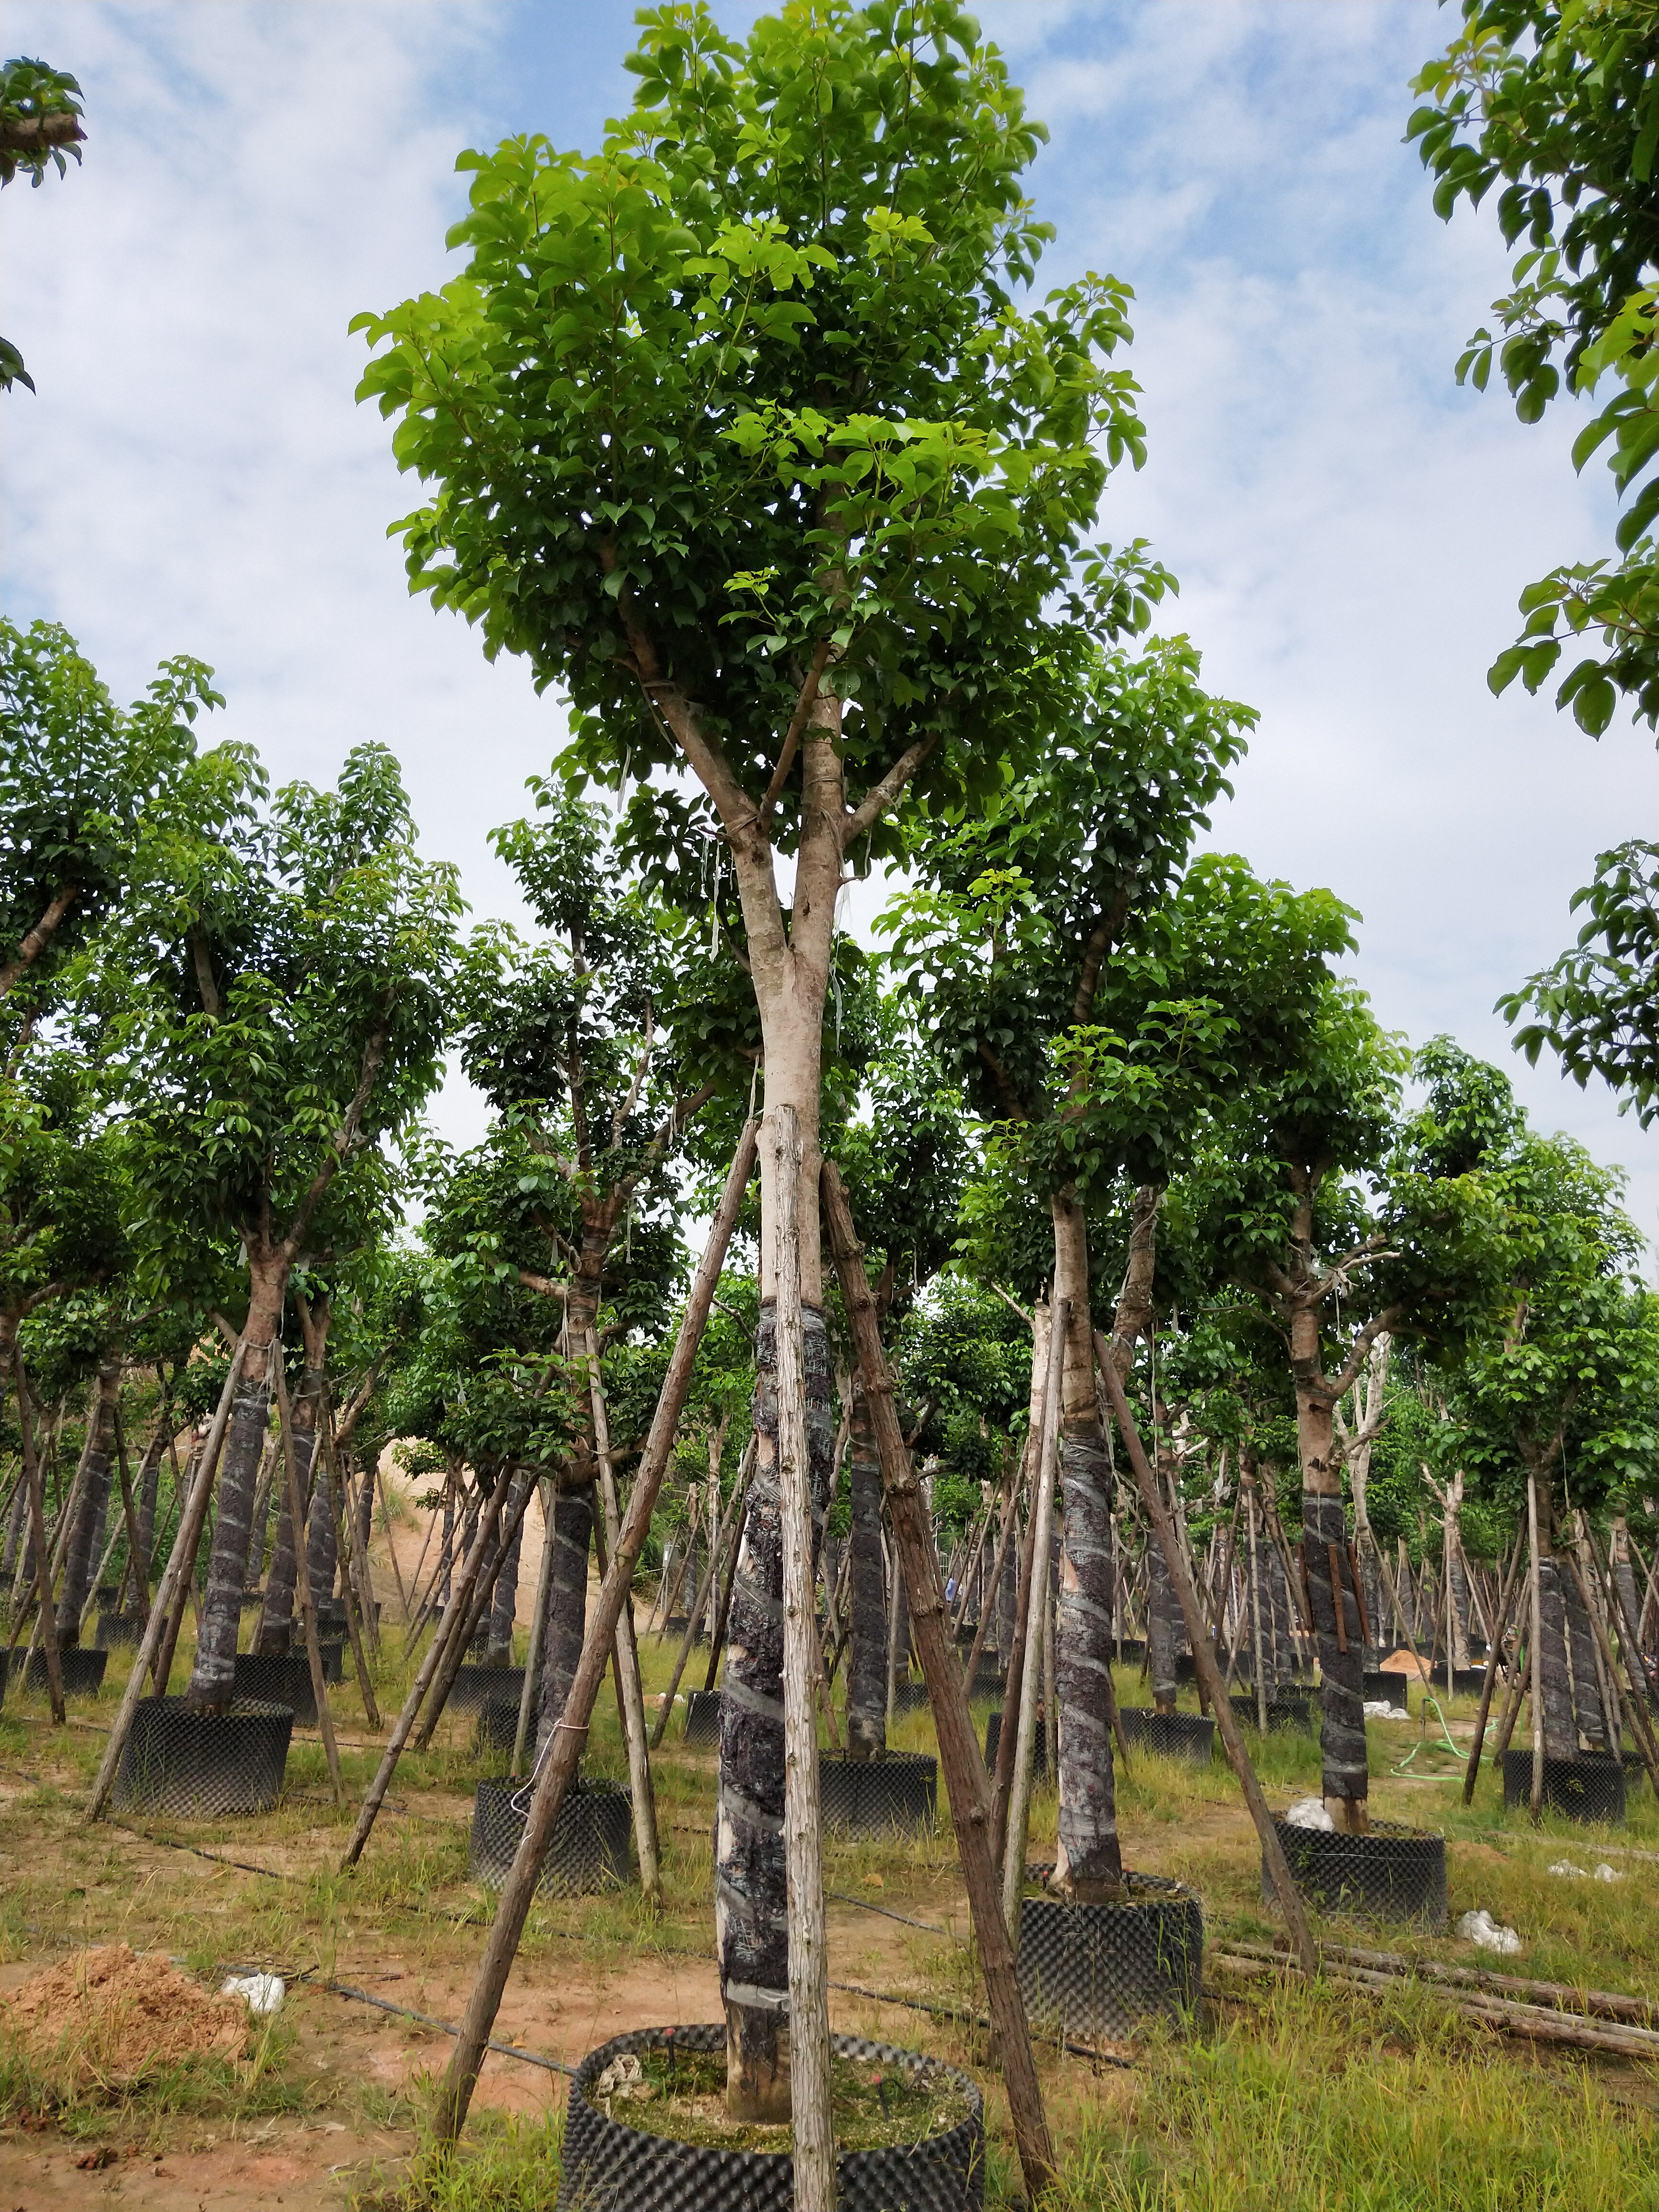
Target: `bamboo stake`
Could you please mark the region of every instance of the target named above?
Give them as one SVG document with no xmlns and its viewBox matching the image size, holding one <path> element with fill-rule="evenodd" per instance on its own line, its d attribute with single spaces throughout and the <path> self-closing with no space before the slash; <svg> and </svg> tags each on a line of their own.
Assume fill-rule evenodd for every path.
<svg viewBox="0 0 1659 2212">
<path fill-rule="evenodd" d="M 1028 1443 L 1027 1522 L 1022 1544 L 1012 1645 L 1004 1679 L 1003 1721 L 993 1784 L 991 1849 L 999 1869 L 1004 1863 L 1018 1741 L 1018 1723 L 1030 1650 L 1028 1630 L 1036 1567 L 1036 1519 L 1033 1453 L 1040 1453 L 1043 1422 L 1042 1413 L 1060 1349 L 1046 1305 L 1034 1308 L 1034 1357 L 1042 1356 L 1044 1394 L 1036 1414 L 1036 1442 Z"/>
<path fill-rule="evenodd" d="M 698 1586 L 694 1604 L 690 1610 L 667 1689 L 661 1694 L 659 1712 L 649 1740 L 653 1750 L 660 1747 L 682 1676 L 696 1638 L 697 1625 L 702 1614 L 710 1589 L 720 1570 L 720 1563 L 711 1548 L 707 1567 Z"/>
<path fill-rule="evenodd" d="M 280 1343 L 276 1347 L 275 1368 L 285 1486 L 291 1526 L 295 1533 L 296 1567 L 295 1583 L 319 1724 L 337 1807 L 343 1801 L 341 1771 L 326 1689 L 311 1578 L 302 1547 L 306 1523 L 295 1450 L 284 1363 Z"/>
<path fill-rule="evenodd" d="M 832 1254 L 860 1364 L 895 1537 L 907 1582 L 911 1619 L 933 1717 L 984 1984 L 998 2069 L 1002 2078 L 1029 2200 L 1036 2204 L 1054 2178 L 1054 2152 L 991 1850 L 989 1789 L 953 1646 L 947 1639 L 943 1592 L 932 1527 L 897 1421 L 891 1377 L 883 1351 L 865 1263 L 839 1172 L 827 1159 L 823 1165 L 821 1188 Z"/>
<path fill-rule="evenodd" d="M 419 1668 L 392 1733 L 380 1765 L 367 1794 L 340 1866 L 343 1873 L 358 1862 L 428 1690 L 453 1639 L 465 1633 L 468 1595 L 481 1570 L 490 1533 L 500 1516 L 507 1485 L 497 1481 L 484 1507 L 474 1548 L 463 1560 L 459 1587 Z"/>
<path fill-rule="evenodd" d="M 992 1593 L 1000 1591 L 1007 1549 L 1018 1524 L 1018 1502 L 1025 1455 L 1022 1455 L 1022 1468 L 1018 1471 L 1009 1495 L 1003 1526 L 996 1551 L 991 1580 Z M 992 1605 L 981 1605 L 980 1620 L 963 1672 L 963 1682 L 971 1700 L 974 1680 L 988 1632 L 993 1609 Z"/>
<path fill-rule="evenodd" d="M 422 1721 L 414 1740 L 414 1748 L 420 1753 L 429 1746 L 474 1635 L 482 1620 L 536 1486 L 528 1482 L 514 1506 L 507 1510 L 513 1480 L 504 1468 L 497 1476 L 492 1490 L 502 1492 L 503 1503 L 496 1521 L 497 1540 L 488 1543 L 481 1529 L 474 1548 L 478 1566 L 470 1600 L 464 1605 L 458 1599 L 453 1608 L 464 1617 L 460 1632 L 447 1645 Z M 487 1549 L 492 1554 L 487 1572 L 483 1565 Z"/>
<path fill-rule="evenodd" d="M 1605 1625 L 1599 1609 L 1593 1602 L 1574 1553 L 1570 1549 L 1565 1555 L 1589 1621 L 1601 1661 L 1608 1678 L 1608 1687 L 1613 1687 L 1614 1664 Z M 1656 1796 L 1659 1795 L 1659 1760 L 1650 1731 L 1636 1700 L 1632 1700 L 1632 1732 L 1638 1736 L 1638 1745 Z"/>
<path fill-rule="evenodd" d="M 1049 1595 L 1049 1559 L 1054 1470 L 1065 1339 L 1070 1314 L 1070 1299 L 1062 1297 L 1052 1302 L 1049 1320 L 1049 1351 L 1040 1443 L 1033 1469 L 1034 1566 L 1026 1638 L 1028 1661 L 1022 1679 L 1017 1719 L 1018 1739 L 1012 1775 L 1008 1832 L 1002 1863 L 1002 1907 L 1012 1947 L 1018 1952 L 1036 1743 L 1040 1664 L 1031 1662 L 1040 1658 Z M 1005 1706 L 1005 1731 L 1010 1717 Z"/>
<path fill-rule="evenodd" d="M 1538 1544 L 1539 1524 L 1536 1478 L 1529 1470 L 1528 1480 L 1528 1530 L 1531 1604 L 1531 1696 L 1532 1763 L 1530 1813 L 1534 1826 L 1541 1819 L 1544 1777 L 1543 1706 L 1541 1680 L 1541 1580 Z"/>
<path fill-rule="evenodd" d="M 1466 1806 L 1471 1803 L 1480 1768 L 1490 1705 L 1500 1660 L 1502 1638 L 1514 1595 L 1516 1582 L 1524 1549 L 1524 1537 L 1519 1537 L 1505 1574 L 1495 1619 L 1497 1625 L 1489 1640 L 1489 1652 L 1471 1751 L 1465 1774 L 1462 1801 Z"/>
<path fill-rule="evenodd" d="M 54 1611 L 52 1601 L 51 1563 L 45 1527 L 43 1492 L 38 1455 L 35 1449 L 30 1399 L 21 1355 L 14 1342 L 12 1356 L 14 1382 L 17 1400 L 25 1479 L 27 1485 L 31 1531 L 36 1561 L 37 1630 L 43 1637 L 51 1708 L 54 1726 L 64 1727 L 67 1721 Z"/>
<path fill-rule="evenodd" d="M 814 1680 L 817 1636 L 815 1613 L 812 1508 L 806 1437 L 799 1208 L 803 1149 L 793 1109 L 785 1104 L 767 1117 L 767 1139 L 773 1153 L 776 1214 L 772 1257 L 775 1278 L 777 1436 L 783 1571 L 785 1779 L 784 1839 L 787 1875 L 791 2106 L 794 2203 L 798 2212 L 834 2212 L 837 2184 L 831 2118 L 830 2045 Z"/>
<path fill-rule="evenodd" d="M 752 1118 L 745 1125 L 694 1282 L 630 1494 L 628 1513 L 586 1633 L 580 1661 L 534 1790 L 525 1826 L 436 2104 L 434 2134 L 440 2142 L 453 2142 L 463 2126 L 539 1875 L 552 1828 L 578 1765 L 611 1642 L 672 1449 L 673 1439 L 725 1255 L 753 1169 L 757 1129 Z"/>
<path fill-rule="evenodd" d="M 538 1486 L 544 1521 L 543 1549 L 510 1771 L 515 1778 L 524 1773 L 524 1762 L 528 1745 L 531 1721 L 544 1644 L 552 1584 L 553 1543 L 551 1498 L 554 1493 L 551 1483 L 544 1477 Z"/>
<path fill-rule="evenodd" d="M 1310 1976 L 1318 1972 L 1318 1954 L 1274 1824 L 1227 1698 L 1221 1692 L 1219 1673 L 1170 1517 L 1162 1500 L 1115 1364 L 1108 1358 L 1099 1363 L 1114 1415 L 1127 1450 L 1140 1494 L 1167 1564 L 1187 1625 L 1196 1671 L 1201 1679 L 1207 1674 L 1216 1723 L 1262 1843 L 1264 1863 L 1304 1968 Z"/>
<path fill-rule="evenodd" d="M 187 1584 L 193 1570 L 212 1477 L 228 1420 L 232 1398 L 242 1363 L 244 1346 L 240 1340 L 232 1355 L 228 1371 L 194 1486 L 180 1517 L 173 1548 L 110 1733 L 87 1808 L 87 1820 L 94 1822 L 104 1814 L 143 1691 L 145 1673 L 157 1665 L 158 1695 L 165 1695 L 165 1684 L 171 1668 L 171 1642 L 165 1670 L 159 1668 L 158 1655 L 166 1632 L 176 1642 L 179 1616 L 174 1606 L 175 1591 Z"/>
<path fill-rule="evenodd" d="M 614 1658 L 629 1773 L 635 1838 L 644 1899 L 652 1913 L 660 1910 L 662 1900 L 660 1854 L 653 1778 L 649 1762 L 639 1659 L 635 1640 L 630 1589 L 621 1613 L 615 1640 Z M 606 1552 L 614 1552 L 620 1537 L 620 1520 L 605 1404 L 601 1382 L 597 1339 L 591 1326 L 586 1330 L 586 1350 Z M 702 1611 L 701 1603 L 690 1626 Z"/>
</svg>

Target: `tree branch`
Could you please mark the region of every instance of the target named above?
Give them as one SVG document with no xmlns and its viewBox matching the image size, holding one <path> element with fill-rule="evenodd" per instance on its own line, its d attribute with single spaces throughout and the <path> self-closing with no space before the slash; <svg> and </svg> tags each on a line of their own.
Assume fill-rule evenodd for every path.
<svg viewBox="0 0 1659 2212">
<path fill-rule="evenodd" d="M 841 827 L 841 849 L 844 853 L 876 823 L 933 749 L 940 734 L 935 732 L 909 746 L 877 784 L 871 787 L 860 805 L 848 814 Z"/>
<path fill-rule="evenodd" d="M 986 1040 L 981 1039 L 976 1045 L 976 1054 L 989 1072 L 1011 1118 L 1023 1122 L 1028 1121 L 1030 1117 L 1021 1101 L 1010 1075 L 994 1049 Z"/>
<path fill-rule="evenodd" d="M 384 1061 L 387 1041 L 384 1030 L 373 1033 L 365 1047 L 358 1085 L 340 1124 L 331 1140 L 331 1157 L 325 1159 L 314 1176 L 281 1248 L 290 1262 L 297 1253 L 317 1207 L 339 1168 L 356 1144 L 362 1118 Z"/>
<path fill-rule="evenodd" d="M 1118 896 L 1112 908 L 1100 915 L 1086 945 L 1074 999 L 1071 1019 L 1073 1026 L 1085 1024 L 1090 1018 L 1103 964 L 1123 927 L 1137 878 L 1132 871 L 1120 887 Z"/>
<path fill-rule="evenodd" d="M 782 789 L 796 755 L 832 648 L 830 640 L 818 643 L 807 676 L 803 683 L 785 737 L 777 763 L 757 814 L 757 826 L 763 828 Z"/>
<path fill-rule="evenodd" d="M 1389 1306 L 1367 1322 L 1357 1334 L 1347 1361 L 1336 1377 L 1321 1377 L 1310 1387 L 1310 1395 L 1318 1397 L 1333 1405 L 1354 1384 L 1363 1369 L 1373 1341 L 1384 1332 L 1391 1334 L 1406 1314 L 1406 1307 L 1402 1303 Z"/>
<path fill-rule="evenodd" d="M 21 939 L 15 959 L 0 969 L 0 997 L 6 996 L 28 968 L 32 966 L 50 940 L 72 904 L 80 895 L 81 885 L 67 882 L 58 887 L 37 924 Z"/>
</svg>

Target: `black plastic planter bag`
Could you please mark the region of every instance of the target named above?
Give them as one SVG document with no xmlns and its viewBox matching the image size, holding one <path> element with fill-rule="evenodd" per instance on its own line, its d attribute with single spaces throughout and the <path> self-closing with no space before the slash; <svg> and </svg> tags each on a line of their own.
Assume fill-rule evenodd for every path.
<svg viewBox="0 0 1659 2212">
<path fill-rule="evenodd" d="M 1543 1763 L 1543 1804 L 1548 1809 L 1579 1821 L 1624 1826 L 1626 1812 L 1626 1763 L 1607 1753 L 1586 1753 L 1571 1759 L 1545 1757 Z M 1504 1790 L 1506 1808 L 1531 1806 L 1533 1755 L 1530 1748 L 1510 1747 L 1504 1754 Z"/>
<path fill-rule="evenodd" d="M 136 1648 L 142 1641 L 148 1622 L 148 1614 L 143 1613 L 120 1613 L 107 1610 L 99 1613 L 94 1638 L 95 1647 L 105 1651 L 123 1648 Z"/>
<path fill-rule="evenodd" d="M 1289 1731 L 1311 1732 L 1312 1723 L 1310 1703 L 1307 1695 L 1279 1691 L 1270 1693 L 1267 1701 L 1267 1726 L 1269 1732 Z M 1241 1725 L 1256 1729 L 1260 1718 L 1257 1699 L 1254 1694 L 1233 1694 L 1229 1699 L 1236 1718 Z"/>
<path fill-rule="evenodd" d="M 1208 1763 L 1212 1754 L 1215 1728 L 1214 1718 L 1182 1713 L 1164 1714 L 1150 1708 L 1124 1706 L 1120 1711 L 1126 1738 L 1131 1747 L 1201 1765 Z"/>
<path fill-rule="evenodd" d="M 1364 1701 L 1367 1703 L 1386 1702 L 1403 1716 L 1408 1712 L 1407 1678 L 1405 1674 L 1390 1670 L 1375 1670 L 1366 1669 L 1362 1677 Z"/>
<path fill-rule="evenodd" d="M 566 1896 L 590 1894 L 628 1880 L 633 1827 L 631 1799 L 627 1790 L 578 1780 L 568 1790 L 555 1822 L 539 1878 L 540 1889 Z M 524 1831 L 532 1785 L 508 1778 L 481 1781 L 477 1790 L 469 1853 L 470 1877 L 487 1888 L 498 1889 L 505 1883 Z"/>
<path fill-rule="evenodd" d="M 1048 1898 L 1026 1898 L 1021 1905 L 1017 1967 L 1022 1994 L 1032 2021 L 1068 2033 L 1122 2040 L 1149 2018 L 1174 2021 L 1194 2015 L 1200 2000 L 1204 1928 L 1201 1905 L 1194 1894 L 1171 1881 L 1125 1872 L 1130 1897 L 1121 1903 L 1084 1904 Z M 1050 1869 L 1033 1867 L 1030 1873 L 1038 1879 Z"/>
<path fill-rule="evenodd" d="M 1346 1912 L 1376 1919 L 1419 1922 L 1435 1931 L 1444 1929 L 1449 1902 L 1444 1838 L 1389 1821 L 1373 1821 L 1369 1832 L 1355 1833 L 1305 1828 L 1276 1818 L 1274 1824 L 1298 1893 L 1323 1911 Z M 1273 1903 L 1274 1893 L 1264 1863 L 1262 1880 L 1264 1901 Z"/>
<path fill-rule="evenodd" d="M 997 1709 L 988 1717 L 984 1757 L 988 1773 L 994 1773 L 1000 1747 L 1003 1712 Z M 1033 1771 L 1046 1778 L 1048 1772 L 1047 1735 L 1046 1729 L 1040 1722 L 1034 1747 Z"/>
<path fill-rule="evenodd" d="M 479 1664 L 463 1664 L 458 1670 L 446 1704 L 450 1713 L 461 1714 L 479 1710 L 487 1699 L 509 1700 L 516 1709 L 522 1695 L 525 1669 L 519 1666 L 486 1666 Z"/>
<path fill-rule="evenodd" d="M 288 1706 L 296 1725 L 316 1726 L 318 1717 L 308 1656 L 302 1644 L 298 1650 L 278 1656 L 239 1653 L 234 1662 L 234 1689 L 236 1698 Z M 319 1645 L 325 1683 L 339 1681 L 342 1678 L 341 1648 L 337 1643 Z"/>
<path fill-rule="evenodd" d="M 720 1693 L 717 1691 L 694 1691 L 688 1692 L 684 1741 L 687 1747 L 718 1748 L 720 1739 Z"/>
<path fill-rule="evenodd" d="M 511 1755 L 516 1745 L 520 1708 L 519 1701 L 489 1696 L 479 1705 L 475 1750 L 480 1757 L 498 1753 Z M 529 1733 L 531 1749 L 534 1747 L 534 1715 Z"/>
<path fill-rule="evenodd" d="M 681 2142 L 611 2119 L 593 2100 L 595 2086 L 606 2067 L 621 2056 L 666 2046 L 701 2054 L 726 2050 L 724 2024 L 642 2029 L 615 2038 L 584 2059 L 570 2087 L 557 2212 L 794 2212 L 793 2160 L 789 2154 L 744 2152 Z M 836 2056 L 884 2066 L 948 2074 L 969 2096 L 970 2114 L 955 2128 L 921 2142 L 836 2154 L 838 2212 L 981 2212 L 984 2191 L 983 2105 L 978 2088 L 965 2076 L 914 2052 L 837 2034 L 830 2039 Z"/>
<path fill-rule="evenodd" d="M 64 1697 L 96 1697 L 103 1682 L 108 1654 L 105 1650 L 76 1646 L 61 1648 L 58 1656 Z M 46 1652 L 38 1650 L 29 1656 L 22 1684 L 27 1693 L 44 1693 L 49 1689 Z"/>
<path fill-rule="evenodd" d="M 116 1808 L 202 1820 L 267 1813 L 281 1795 L 294 1716 L 287 1706 L 238 1698 L 226 1714 L 192 1713 L 180 1698 L 140 1699 L 118 1771 L 112 1802 Z"/>
<path fill-rule="evenodd" d="M 890 1749 L 873 1759 L 854 1759 L 844 1753 L 821 1753 L 819 1763 L 821 1818 L 824 1826 L 864 1839 L 913 1832 L 931 1826 L 936 1820 L 938 1762 L 933 1756 Z"/>
</svg>

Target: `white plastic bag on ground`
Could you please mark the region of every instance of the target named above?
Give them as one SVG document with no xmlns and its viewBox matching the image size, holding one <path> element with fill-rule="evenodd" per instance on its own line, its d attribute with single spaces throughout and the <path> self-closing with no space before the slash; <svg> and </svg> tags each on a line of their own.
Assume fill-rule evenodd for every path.
<svg viewBox="0 0 1659 2212">
<path fill-rule="evenodd" d="M 1399 1708 L 1384 1700 L 1370 1700 L 1364 1703 L 1363 1710 L 1366 1717 L 1385 1718 L 1405 1718 L 1405 1715 Z"/>
<path fill-rule="evenodd" d="M 222 1987 L 220 1995 L 243 1997 L 254 2016 L 263 2018 L 271 2016 L 280 2009 L 285 1996 L 284 1983 L 280 1977 L 270 1973 L 258 1972 L 227 1978 Z"/>
<path fill-rule="evenodd" d="M 1547 1871 L 1551 1875 L 1564 1877 L 1586 1877 L 1589 1870 L 1565 1859 L 1553 1863 L 1548 1867 Z"/>
<path fill-rule="evenodd" d="M 1487 1911 L 1483 1909 L 1465 1913 L 1457 1923 L 1457 1934 L 1481 1948 L 1502 1954 L 1511 1954 L 1519 1953 L 1522 1947 L 1518 1933 L 1513 1928 L 1494 1922 Z"/>
<path fill-rule="evenodd" d="M 1602 1882 L 1613 1882 L 1624 1878 L 1622 1873 L 1607 1863 L 1601 1863 L 1595 1868 L 1593 1878 Z"/>
<path fill-rule="evenodd" d="M 1285 1815 L 1286 1824 L 1298 1828 L 1334 1832 L 1335 1824 L 1321 1799 L 1310 1796 L 1293 1802 Z"/>
</svg>

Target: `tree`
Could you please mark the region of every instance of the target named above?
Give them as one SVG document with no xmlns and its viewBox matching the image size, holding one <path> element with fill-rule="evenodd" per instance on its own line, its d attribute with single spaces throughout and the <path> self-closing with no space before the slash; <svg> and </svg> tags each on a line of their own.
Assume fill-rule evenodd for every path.
<svg viewBox="0 0 1659 2212">
<path fill-rule="evenodd" d="M 1328 975 L 1317 990 L 1299 1050 L 1218 1120 L 1215 1140 L 1193 1176 L 1194 1213 L 1221 1268 L 1256 1298 L 1282 1340 L 1296 1395 L 1297 1446 L 1302 1476 L 1303 1559 L 1322 1672 L 1323 1797 L 1337 1827 L 1359 1832 L 1368 1826 L 1368 1782 L 1361 1676 L 1368 1620 L 1347 1535 L 1336 1413 L 1381 1339 L 1410 1334 L 1449 1349 L 1479 1315 L 1492 1288 L 1493 1204 L 1460 1102 L 1446 1099 L 1465 1070 L 1429 1062 L 1430 1100 L 1409 1121 L 1401 1117 L 1401 1087 L 1411 1061 L 1401 1042 L 1380 1030 L 1358 987 Z"/>
<path fill-rule="evenodd" d="M 141 840 L 154 840 L 196 750 L 194 726 L 200 712 L 223 705 L 204 665 L 183 656 L 162 664 L 144 699 L 120 710 L 66 629 L 40 620 L 25 631 L 0 618 L 0 999 L 10 997 L 26 1031 L 48 1004 L 57 974 L 130 889 Z"/>
<path fill-rule="evenodd" d="M 1131 379 L 1106 361 L 1128 335 L 1124 287 L 1091 276 L 1024 313 L 1014 304 L 1048 234 L 1022 196 L 1021 176 L 1040 139 L 995 51 L 950 0 L 792 3 L 732 43 L 702 5 L 643 13 L 635 107 L 588 157 L 529 137 L 462 160 L 474 175 L 471 212 L 453 235 L 470 259 L 444 290 L 359 321 L 379 351 L 361 388 L 398 422 L 396 455 L 435 489 L 401 526 L 413 587 L 482 624 L 487 652 L 520 652 L 573 708 L 572 773 L 608 785 L 690 769 L 735 876 L 765 1054 L 765 1103 L 797 1114 L 809 1430 L 820 1498 L 830 1443 L 817 1196 L 823 1017 L 843 873 L 897 853 L 909 817 L 992 791 L 1008 757 L 1030 758 L 1061 718 L 1070 672 L 1100 639 L 1145 623 L 1166 580 L 1136 545 L 1121 557 L 1088 540 L 1109 469 L 1142 449 Z M 724 1725 L 719 1949 L 728 2005 L 732 2109 L 752 2118 L 786 2108 L 781 1730 L 749 1713 Z M 775 1685 L 781 1663 L 770 1276 L 763 1275 L 757 1467 L 727 1662 Z M 777 1194 L 763 1174 L 762 1266 L 771 1268 Z M 795 861 L 790 904 L 779 889 L 779 856 Z"/>
<path fill-rule="evenodd" d="M 296 1267 L 325 1264 L 390 1219 L 398 1183 L 388 1150 L 438 1079 L 459 899 L 452 869 L 421 861 L 396 763 L 382 746 L 355 747 L 332 793 L 295 782 L 265 803 L 263 779 L 250 755 L 222 748 L 196 762 L 126 909 L 100 936 L 80 1016 L 132 1143 L 135 1237 L 147 1243 L 158 1282 L 173 1281 L 228 1239 L 240 1243 L 248 1277 L 242 1358 L 222 1465 L 208 1590 L 188 1698 L 195 1711 L 223 1711 L 230 1700 L 256 1474 L 269 1420 L 268 1363 Z"/>
<path fill-rule="evenodd" d="M 37 60 L 16 58 L 0 64 L 0 188 L 12 181 L 20 168 L 29 173 L 33 188 L 39 188 L 51 166 L 62 176 L 66 173 L 66 154 L 79 164 L 86 132 L 81 128 L 81 88 L 74 77 Z M 0 337 L 0 391 L 21 382 L 33 392 L 35 387 L 15 345 Z"/>
</svg>

